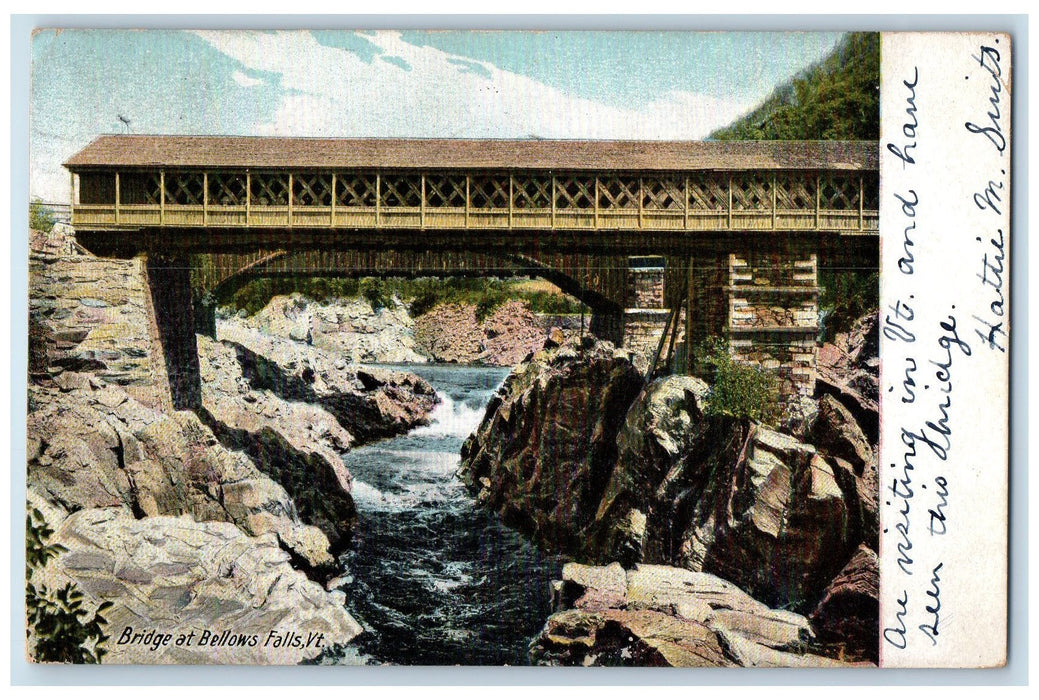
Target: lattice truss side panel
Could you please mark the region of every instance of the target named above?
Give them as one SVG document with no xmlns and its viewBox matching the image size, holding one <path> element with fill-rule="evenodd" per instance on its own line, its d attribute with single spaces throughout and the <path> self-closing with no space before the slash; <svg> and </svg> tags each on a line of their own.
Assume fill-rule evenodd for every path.
<svg viewBox="0 0 1039 700">
<path fill-rule="evenodd" d="M 338 173 L 336 177 L 335 198 L 336 205 L 341 208 L 360 207 L 375 208 L 378 197 L 377 177 L 375 173 Z"/>
<path fill-rule="evenodd" d="M 165 174 L 164 182 L 165 188 L 165 203 L 180 206 L 199 206 L 204 203 L 205 195 L 205 177 L 202 173 L 190 172 L 170 172 Z"/>
</svg>

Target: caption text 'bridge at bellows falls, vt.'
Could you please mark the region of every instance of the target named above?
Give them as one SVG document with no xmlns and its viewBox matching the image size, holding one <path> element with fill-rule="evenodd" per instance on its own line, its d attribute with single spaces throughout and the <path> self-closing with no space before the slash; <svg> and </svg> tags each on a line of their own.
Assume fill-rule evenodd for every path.
<svg viewBox="0 0 1039 700">
<path fill-rule="evenodd" d="M 98 138 L 66 162 L 72 178 L 72 221 L 79 243 L 99 256 L 145 257 L 157 337 L 164 354 L 172 407 L 195 408 L 202 401 L 195 331 L 214 332 L 214 302 L 251 278 L 279 276 L 385 276 L 536 275 L 554 283 L 592 309 L 591 333 L 648 357 L 651 372 L 663 357 L 673 371 L 694 367 L 686 349 L 713 335 L 726 339 L 733 357 L 777 370 L 785 397 L 811 392 L 815 374 L 820 269 L 845 270 L 878 266 L 878 156 L 875 142 L 678 142 L 418 139 L 340 139 L 108 135 Z"/>
</svg>

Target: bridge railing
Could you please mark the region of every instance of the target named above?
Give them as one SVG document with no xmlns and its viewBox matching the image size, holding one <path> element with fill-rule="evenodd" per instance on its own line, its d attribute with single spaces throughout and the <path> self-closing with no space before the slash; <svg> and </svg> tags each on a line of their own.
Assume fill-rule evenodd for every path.
<svg viewBox="0 0 1039 700">
<path fill-rule="evenodd" d="M 73 206 L 72 221 L 78 227 L 235 227 L 438 229 L 547 229 L 741 231 L 831 231 L 849 234 L 875 234 L 878 229 L 878 180 L 876 171 L 785 172 L 781 171 L 702 171 L 675 174 L 515 173 L 314 172 L 282 173 L 208 171 L 188 172 L 96 172 L 79 174 L 79 202 Z"/>
</svg>

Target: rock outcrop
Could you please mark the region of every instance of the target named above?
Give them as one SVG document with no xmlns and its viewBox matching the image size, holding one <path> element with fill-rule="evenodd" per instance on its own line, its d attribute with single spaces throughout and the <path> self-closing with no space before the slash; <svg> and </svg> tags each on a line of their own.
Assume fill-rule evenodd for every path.
<svg viewBox="0 0 1039 700">
<path fill-rule="evenodd" d="M 495 308 L 483 321 L 478 320 L 476 307 L 466 304 L 446 304 L 438 306 L 414 320 L 416 342 L 420 350 L 435 362 L 495 366 L 515 366 L 531 353 L 541 349 L 549 330 L 543 321 L 533 314 L 526 303 L 518 300 L 511 300 Z"/>
<path fill-rule="evenodd" d="M 274 361 L 248 349 L 199 338 L 204 407 L 197 412 L 173 411 L 161 400 L 165 368 L 150 325 L 150 301 L 143 262 L 100 260 L 83 253 L 72 242 L 34 234 L 31 278 L 28 482 L 31 505 L 45 514 L 54 531 L 51 542 L 68 550 L 32 575 L 41 586 L 74 583 L 92 605 L 110 602 L 106 663 L 297 663 L 356 636 L 361 630 L 345 611 L 342 593 L 329 593 L 306 577 L 323 578 L 335 567 L 333 555 L 346 544 L 355 518 L 349 475 L 338 453 L 362 441 L 400 432 L 425 421 L 436 400 L 432 387 L 413 375 L 348 367 L 311 348 L 293 359 L 290 341 L 274 344 Z M 224 640 L 208 648 L 175 645 L 170 648 L 118 642 L 126 626 L 140 633 L 215 635 Z M 302 648 L 287 639 L 300 634 L 316 641 Z M 293 397 L 324 402 L 331 410 L 295 401 Z M 229 635 L 246 646 L 226 646 Z"/>
<path fill-rule="evenodd" d="M 427 424 L 430 413 L 438 401 L 435 391 L 428 382 L 411 373 L 371 367 L 352 366 L 308 345 L 266 335 L 226 323 L 218 323 L 218 338 L 234 347 L 243 374 L 253 389 L 267 390 L 288 401 L 310 403 L 321 407 L 336 419 L 359 444 L 404 433 L 417 426 Z"/>
<path fill-rule="evenodd" d="M 855 493 L 849 498 L 839 485 L 834 462 L 811 445 L 745 420 L 703 415 L 707 385 L 692 377 L 668 377 L 653 383 L 636 399 L 618 439 L 618 458 L 587 539 L 597 549 L 586 554 L 597 560 L 626 556 L 628 562 L 641 561 L 679 565 L 693 570 L 711 572 L 739 585 L 768 604 L 802 608 L 811 605 L 860 540 L 861 534 L 854 516 L 858 504 Z M 646 522 L 642 532 L 632 530 L 633 511 Z"/>
<path fill-rule="evenodd" d="M 504 521 L 531 535 L 535 540 L 554 551 L 572 551 L 579 547 L 579 534 L 594 515 L 616 456 L 616 437 L 629 407 L 644 383 L 627 354 L 590 338 L 581 346 L 566 345 L 540 351 L 516 369 L 489 403 L 483 423 L 463 446 L 459 475 L 481 503 L 500 514 Z"/>
<path fill-rule="evenodd" d="M 459 303 L 440 304 L 413 319 L 406 305 L 395 297 L 382 307 L 376 309 L 364 298 L 339 299 L 321 304 L 295 293 L 287 296 L 276 296 L 255 315 L 225 317 L 220 320 L 221 328 L 262 334 L 311 346 L 348 363 L 387 363 L 392 364 L 433 362 L 493 366 L 515 366 L 529 354 L 541 348 L 551 327 L 558 324 L 535 315 L 526 302 L 514 299 L 501 304 L 481 320 L 474 305 Z"/>
<path fill-rule="evenodd" d="M 351 476 L 338 453 L 351 447 L 353 438 L 332 415 L 319 407 L 304 403 L 286 401 L 268 390 L 253 390 L 243 375 L 235 347 L 198 335 L 203 394 L 203 417 L 224 445 L 247 454 L 260 470 L 286 489 L 304 521 L 318 527 L 328 536 L 334 551 L 339 551 L 348 541 L 357 516 L 351 493 Z"/>
<path fill-rule="evenodd" d="M 830 394 L 840 401 L 854 416 L 870 443 L 877 444 L 879 437 L 879 326 L 877 314 L 872 314 L 856 321 L 849 332 L 837 334 L 833 343 L 828 343 L 819 348 L 817 364 L 816 396 Z"/>
<path fill-rule="evenodd" d="M 822 599 L 811 614 L 810 619 L 821 643 L 832 646 L 832 654 L 864 659 L 877 662 L 879 654 L 879 562 L 876 552 L 861 544 L 849 561 L 828 586 Z"/>
<path fill-rule="evenodd" d="M 813 653 L 815 637 L 807 618 L 784 610 L 770 609 L 734 585 L 716 576 L 665 566 L 640 565 L 628 571 L 616 563 L 601 567 L 566 564 L 562 581 L 556 583 L 555 611 L 529 649 L 532 662 L 543 665 L 712 667 L 727 666 L 760 667 L 829 666 L 841 665 L 839 661 Z"/>
<path fill-rule="evenodd" d="M 333 564 L 327 537 L 318 529 L 304 523 L 285 489 L 259 470 L 246 454 L 226 449 L 192 411 L 169 414 L 146 407 L 127 395 L 122 389 L 85 374 L 62 372 L 55 387 L 30 385 L 30 410 L 27 423 L 28 483 L 46 499 L 70 512 L 97 507 L 124 506 L 139 519 L 167 515 L 190 515 L 198 521 L 231 521 L 249 535 L 274 534 L 289 551 L 313 568 L 325 568 Z"/>
<path fill-rule="evenodd" d="M 85 608 L 94 609 L 104 601 L 113 605 L 105 611 L 105 664 L 295 664 L 318 656 L 335 645 L 344 645 L 363 631 L 345 610 L 343 593 L 327 591 L 292 568 L 274 533 L 251 538 L 232 524 L 171 517 L 136 518 L 125 507 L 79 510 L 53 525 L 53 540 L 61 543 L 67 550 L 33 573 L 32 584 L 53 589 L 71 582 L 85 597 Z M 47 517 L 55 519 L 57 511 L 52 506 Z M 293 644 L 291 635 L 299 635 L 300 643 Z"/>
<path fill-rule="evenodd" d="M 877 575 L 862 552 L 876 552 L 878 528 L 876 448 L 852 410 L 831 392 L 803 402 L 797 420 L 780 431 L 746 419 L 708 414 L 709 385 L 695 377 L 666 376 L 639 391 L 640 381 L 626 381 L 626 373 L 592 369 L 606 359 L 600 348 L 582 357 L 579 349 L 550 340 L 545 349 L 516 369 L 488 407 L 484 422 L 463 448 L 462 477 L 479 500 L 540 541 L 587 562 L 667 565 L 722 577 L 766 605 L 818 616 L 826 655 L 856 660 L 876 660 L 877 611 L 868 604 L 870 585 L 877 586 Z M 610 612 L 594 611 L 606 637 L 620 632 L 615 591 L 605 595 Z M 573 632 L 590 629 L 588 620 L 572 614 L 558 621 Z M 841 627 L 830 610 L 854 607 L 855 621 Z M 616 393 L 611 403 L 596 399 L 609 387 Z M 742 641 L 724 647 L 730 661 Z M 618 424 L 616 410 L 623 406 L 623 424 Z"/>
<path fill-rule="evenodd" d="M 423 363 L 428 359 L 417 350 L 412 320 L 405 305 L 395 298 L 386 306 L 376 309 L 364 298 L 342 299 L 326 303 L 318 303 L 295 293 L 288 296 L 274 296 L 263 309 L 252 316 L 226 319 L 223 324 L 236 325 L 271 336 L 308 344 L 350 363 Z"/>
</svg>

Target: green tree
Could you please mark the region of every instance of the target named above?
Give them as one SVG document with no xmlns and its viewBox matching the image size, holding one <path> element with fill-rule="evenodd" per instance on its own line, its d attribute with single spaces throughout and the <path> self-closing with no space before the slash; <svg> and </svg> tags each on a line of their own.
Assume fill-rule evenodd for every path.
<svg viewBox="0 0 1039 700">
<path fill-rule="evenodd" d="M 720 140 L 879 140 L 880 34 L 870 33 L 847 33 L 826 58 L 801 72 L 789 82 L 780 86 L 759 106 L 732 124 L 713 133 L 710 138 Z"/>
<path fill-rule="evenodd" d="M 102 645 L 108 638 L 102 627 L 108 622 L 102 615 L 113 603 L 105 601 L 92 612 L 85 604 L 82 592 L 71 582 L 60 588 L 50 589 L 44 585 L 36 586 L 31 580 L 34 571 L 44 567 L 49 560 L 67 551 L 62 545 L 49 543 L 53 530 L 48 526 L 42 513 L 27 503 L 26 534 L 26 587 L 27 639 L 35 633 L 34 657 L 37 661 L 91 664 L 100 663 L 106 652 Z"/>
<path fill-rule="evenodd" d="M 29 217 L 29 221 L 30 229 L 45 232 L 50 232 L 53 228 L 56 222 L 56 218 L 43 204 L 39 198 L 35 198 L 30 202 Z"/>
</svg>

